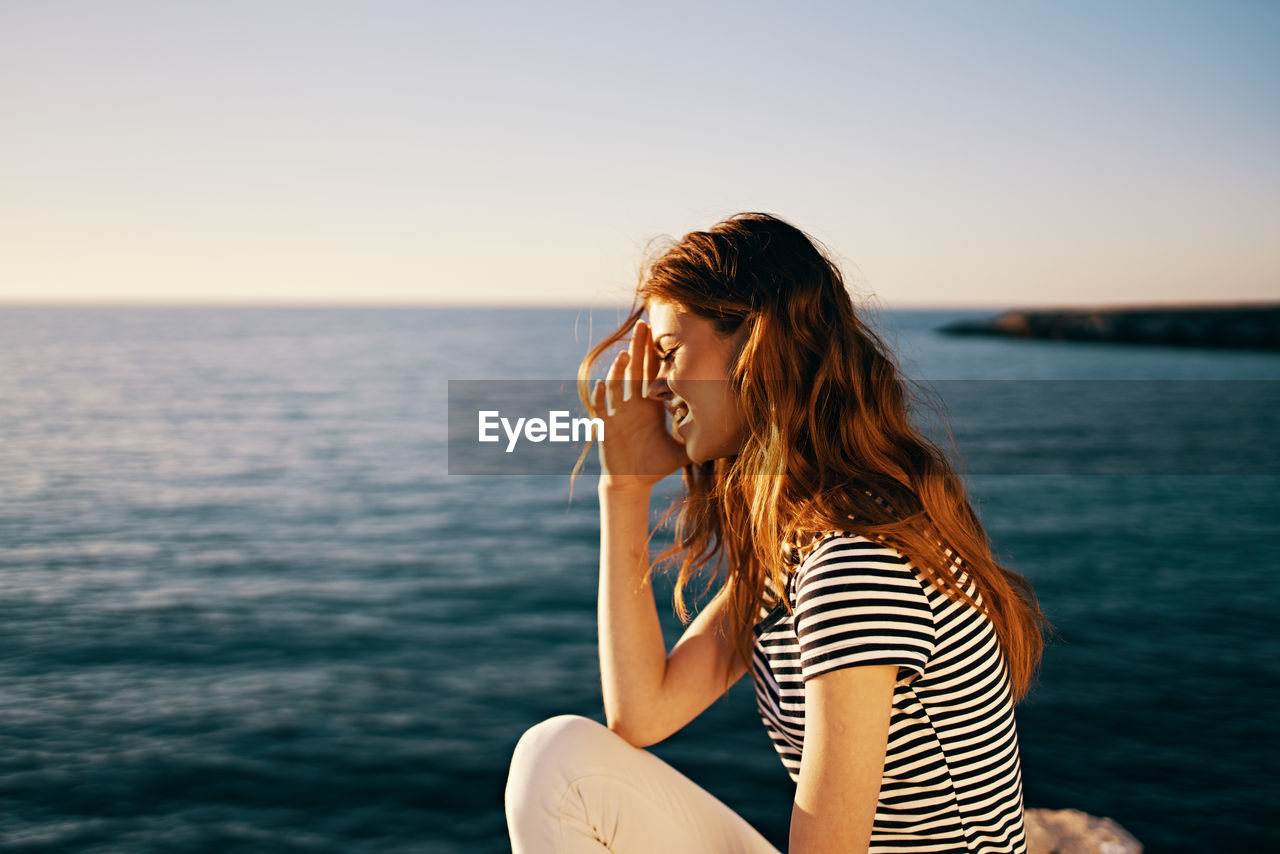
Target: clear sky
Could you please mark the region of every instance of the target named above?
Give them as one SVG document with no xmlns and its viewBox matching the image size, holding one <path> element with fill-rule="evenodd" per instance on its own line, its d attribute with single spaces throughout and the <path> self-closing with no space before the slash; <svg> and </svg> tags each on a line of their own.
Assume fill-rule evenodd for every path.
<svg viewBox="0 0 1280 854">
<path fill-rule="evenodd" d="M 832 249 L 855 289 L 891 308 L 1258 300 L 1280 296 L 1280 3 L 1269 0 L 1078 0 L 1051 2 L 479 2 L 284 0 L 2 0 L 0 9 L 0 301 L 286 302 L 596 304 L 628 301 L 646 240 L 703 228 L 738 210 L 762 210 L 784 217 Z"/>
</svg>

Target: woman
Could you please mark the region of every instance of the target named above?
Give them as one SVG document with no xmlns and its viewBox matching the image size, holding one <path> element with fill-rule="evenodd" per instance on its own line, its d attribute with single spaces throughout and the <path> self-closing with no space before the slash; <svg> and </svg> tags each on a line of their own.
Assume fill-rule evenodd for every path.
<svg viewBox="0 0 1280 854">
<path fill-rule="evenodd" d="M 579 389 L 592 416 L 601 417 L 599 652 L 607 727 L 575 714 L 555 717 L 528 730 L 515 749 L 505 797 L 514 852 L 775 853 L 776 849 L 742 818 L 643 747 L 663 740 L 692 720 L 749 671 L 762 721 L 795 785 L 788 852 L 1026 852 L 1020 762 L 1013 707 L 1027 692 L 1044 646 L 1039 627 L 1046 624 L 1029 581 L 995 562 L 985 533 L 946 457 L 909 422 L 904 382 L 885 344 L 858 318 L 836 265 L 803 232 L 768 214 L 743 213 L 683 238 L 649 266 L 629 319 L 588 354 L 579 371 Z M 654 564 L 683 555 L 675 592 L 676 611 L 688 623 L 682 593 L 691 576 L 715 558 L 719 589 L 667 654 L 648 576 Z M 674 545 L 650 562 L 648 516 L 652 486 L 682 468 L 685 491 L 667 512 L 679 511 Z M 591 364 L 630 331 L 632 337 L 601 382 L 588 389 Z"/>
</svg>

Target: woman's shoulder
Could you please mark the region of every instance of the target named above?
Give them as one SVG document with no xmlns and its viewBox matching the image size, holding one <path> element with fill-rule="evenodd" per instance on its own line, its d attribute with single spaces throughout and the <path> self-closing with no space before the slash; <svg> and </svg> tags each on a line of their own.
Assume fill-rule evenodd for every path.
<svg viewBox="0 0 1280 854">
<path fill-rule="evenodd" d="M 791 588 L 796 601 L 804 596 L 806 589 L 811 596 L 816 591 L 838 591 L 892 589 L 905 595 L 927 596 L 926 583 L 910 560 L 899 550 L 882 539 L 849 530 L 826 532 L 812 540 L 808 553 L 795 568 Z"/>
<path fill-rule="evenodd" d="M 852 530 L 824 532 L 812 539 L 798 566 L 797 571 L 834 561 L 874 564 L 888 563 L 910 567 L 910 562 L 901 552 L 882 538 L 869 536 Z"/>
</svg>

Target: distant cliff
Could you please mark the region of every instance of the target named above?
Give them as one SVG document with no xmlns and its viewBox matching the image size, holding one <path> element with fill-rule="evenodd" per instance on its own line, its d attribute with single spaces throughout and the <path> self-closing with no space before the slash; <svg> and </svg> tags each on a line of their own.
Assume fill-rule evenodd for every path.
<svg viewBox="0 0 1280 854">
<path fill-rule="evenodd" d="M 1200 347 L 1280 350 L 1280 302 L 1272 303 L 1073 308 L 1007 311 L 991 319 L 957 320 L 939 327 L 938 331 L 949 334 L 970 334 L 1045 339 L 1117 342 Z"/>
</svg>

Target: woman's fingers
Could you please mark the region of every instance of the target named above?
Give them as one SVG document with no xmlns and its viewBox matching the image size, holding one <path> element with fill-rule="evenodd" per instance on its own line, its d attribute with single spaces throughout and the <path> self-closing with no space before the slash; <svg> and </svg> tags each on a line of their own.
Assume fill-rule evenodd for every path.
<svg viewBox="0 0 1280 854">
<path fill-rule="evenodd" d="M 593 411 L 591 415 L 596 416 L 607 411 L 606 388 L 603 380 L 597 380 L 592 390 L 591 402 Z"/>
<path fill-rule="evenodd" d="M 638 320 L 633 329 L 633 333 L 627 349 L 618 353 L 610 367 L 602 384 L 599 380 L 593 390 L 593 407 L 607 412 L 608 416 L 615 416 L 618 404 L 638 398 L 642 399 L 648 397 L 648 385 L 657 363 L 656 354 L 649 335 L 650 331 L 644 320 Z"/>
<path fill-rule="evenodd" d="M 610 417 L 616 415 L 616 406 L 623 401 L 622 382 L 628 358 L 628 351 L 623 351 L 617 355 L 607 374 L 605 383 L 606 389 L 607 411 Z"/>
<path fill-rule="evenodd" d="M 622 400 L 627 401 L 640 395 L 640 384 L 643 378 L 645 336 L 643 326 L 643 321 L 637 321 L 634 326 L 628 349 L 627 367 Z"/>
<path fill-rule="evenodd" d="M 636 366 L 640 382 L 639 388 L 641 397 L 649 398 L 649 381 L 656 365 L 656 353 L 651 337 L 651 331 L 645 321 L 641 320 L 636 323 L 638 328 L 637 337 L 641 337 L 641 356 Z"/>
</svg>

